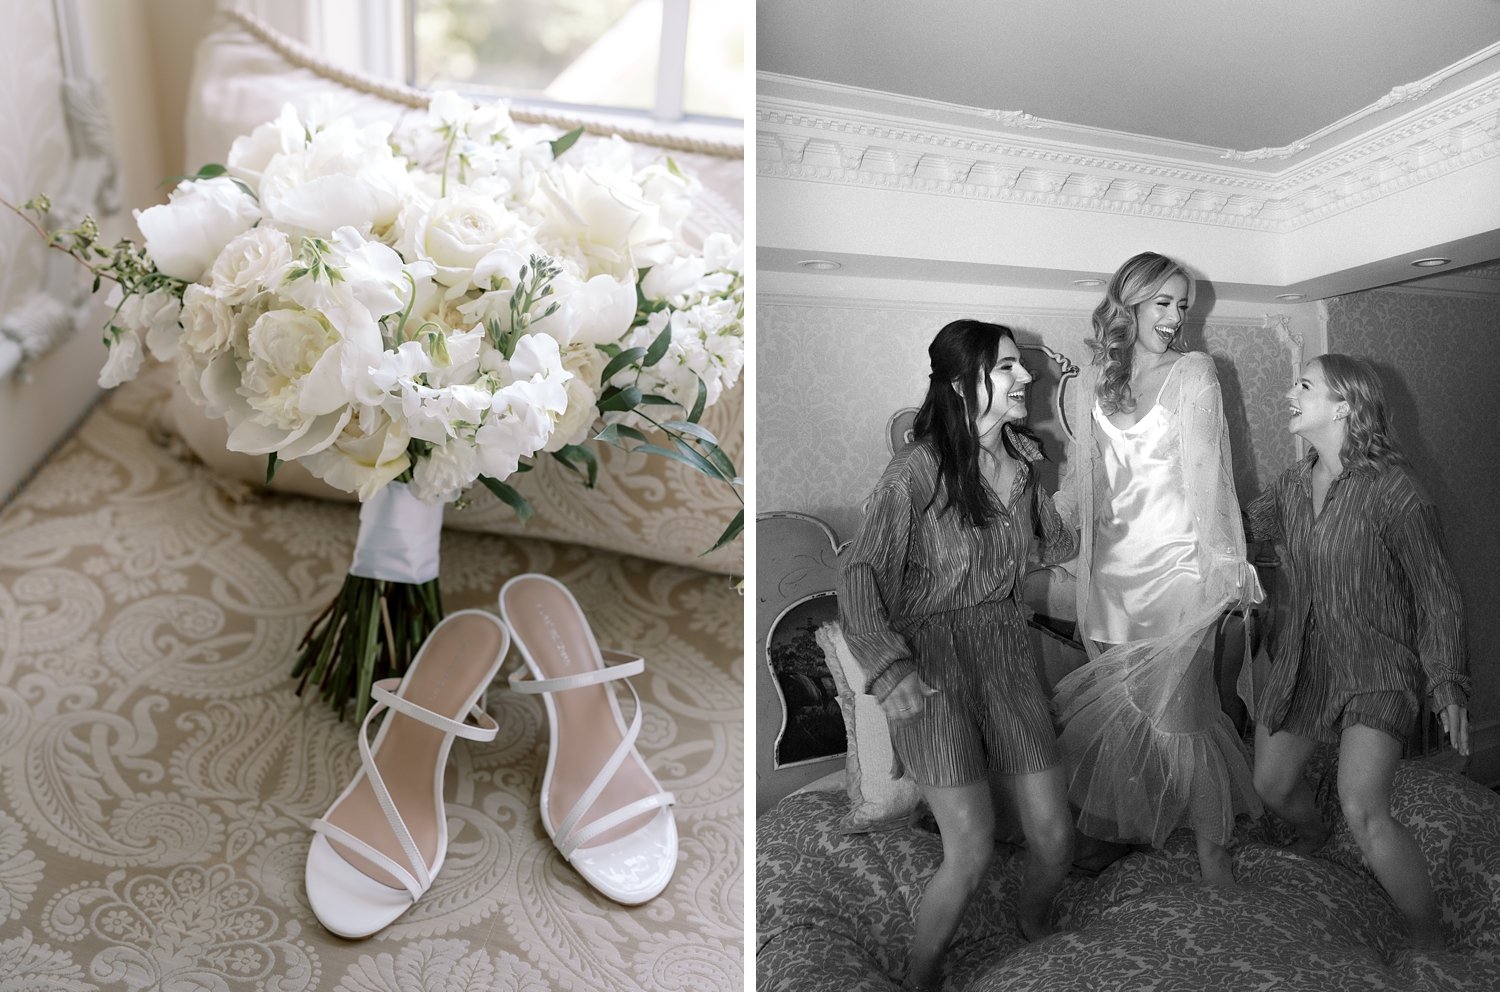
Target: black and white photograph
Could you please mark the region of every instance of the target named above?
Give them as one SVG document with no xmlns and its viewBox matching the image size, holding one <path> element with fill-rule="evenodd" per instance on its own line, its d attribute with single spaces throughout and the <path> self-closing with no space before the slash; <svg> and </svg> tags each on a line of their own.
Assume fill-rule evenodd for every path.
<svg viewBox="0 0 1500 992">
<path fill-rule="evenodd" d="M 1500 435 L 1493 377 L 1500 351 L 1500 3 L 1328 3 L 886 2 L 768 0 L 757 5 L 754 274 L 756 587 L 762 605 L 797 555 L 836 555 L 821 580 L 838 611 L 816 634 L 830 672 L 852 673 L 846 756 L 811 768 L 774 768 L 766 659 L 757 656 L 755 981 L 758 990 L 1484 989 L 1500 983 L 1500 695 L 1492 643 L 1500 633 Z M 769 542 L 787 517 L 818 522 Z"/>
</svg>

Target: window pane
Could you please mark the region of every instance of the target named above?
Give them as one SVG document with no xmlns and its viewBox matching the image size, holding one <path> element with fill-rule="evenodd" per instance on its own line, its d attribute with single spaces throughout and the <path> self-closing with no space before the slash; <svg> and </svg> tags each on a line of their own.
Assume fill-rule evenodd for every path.
<svg viewBox="0 0 1500 992">
<path fill-rule="evenodd" d="M 661 31 L 661 0 L 415 0 L 414 83 L 421 86 L 495 90 L 510 96 L 531 96 L 566 102 L 646 110 L 654 101 L 657 57 Z"/>
<path fill-rule="evenodd" d="M 744 119 L 747 115 L 744 46 L 746 4 L 732 0 L 692 0 L 690 5 L 684 86 L 684 109 L 686 113 Z"/>
</svg>

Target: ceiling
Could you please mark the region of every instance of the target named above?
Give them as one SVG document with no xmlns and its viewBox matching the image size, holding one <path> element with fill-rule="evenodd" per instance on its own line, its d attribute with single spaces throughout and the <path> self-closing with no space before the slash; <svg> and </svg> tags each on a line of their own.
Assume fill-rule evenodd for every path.
<svg viewBox="0 0 1500 992">
<path fill-rule="evenodd" d="M 967 281 L 1059 289 L 1110 271 L 1120 246 L 1142 240 L 1196 263 L 1237 299 L 1317 299 L 1427 276 L 1411 262 L 1430 254 L 1452 259 L 1452 276 L 1416 284 L 1491 295 L 1500 288 L 1500 0 L 1444 0 L 1440 6 L 1408 0 L 1136 0 L 758 0 L 757 13 L 758 262 L 763 270 L 794 272 L 811 256 L 839 262 L 845 275 Z M 1008 238 L 981 240 L 980 230 L 1005 231 Z"/>
<path fill-rule="evenodd" d="M 1500 39 L 1500 0 L 1442 0 L 1440 5 L 1410 0 L 1258 0 L 1233 4 L 1223 0 L 1013 0 L 760 0 L 757 6 L 757 69 L 767 72 L 990 110 L 1022 111 L 1035 117 L 1227 149 L 1248 150 L 1286 146 Z"/>
</svg>

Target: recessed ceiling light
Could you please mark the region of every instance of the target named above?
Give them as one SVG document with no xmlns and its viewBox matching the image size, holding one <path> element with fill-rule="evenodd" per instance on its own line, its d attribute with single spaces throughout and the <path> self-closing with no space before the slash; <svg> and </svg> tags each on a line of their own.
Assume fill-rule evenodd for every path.
<svg viewBox="0 0 1500 992">
<path fill-rule="evenodd" d="M 1095 278 L 1075 280 L 1071 284 L 1081 287 L 1098 287 L 1104 285 L 1104 280 Z"/>
<path fill-rule="evenodd" d="M 1305 294 L 1295 293 L 1291 293 L 1287 294 L 1280 294 L 1275 297 L 1276 300 L 1287 302 L 1293 302 L 1302 300 L 1305 298 Z"/>
<path fill-rule="evenodd" d="M 824 259 L 808 259 L 797 262 L 798 265 L 807 269 L 817 271 L 827 271 L 836 270 L 842 267 L 840 263 L 832 260 Z"/>
<path fill-rule="evenodd" d="M 1441 257 L 1431 257 L 1414 260 L 1410 264 L 1417 267 L 1436 267 L 1445 265 L 1450 263 L 1452 259 Z"/>
</svg>

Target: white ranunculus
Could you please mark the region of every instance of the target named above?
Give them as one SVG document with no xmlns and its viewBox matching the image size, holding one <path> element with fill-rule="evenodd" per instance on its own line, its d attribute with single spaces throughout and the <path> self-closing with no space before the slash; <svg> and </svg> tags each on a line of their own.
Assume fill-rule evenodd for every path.
<svg viewBox="0 0 1500 992">
<path fill-rule="evenodd" d="M 292 258 L 292 250 L 286 235 L 273 227 L 261 225 L 243 232 L 229 242 L 214 261 L 208 273 L 209 284 L 221 301 L 230 306 L 241 304 L 262 292 L 276 290 Z"/>
<path fill-rule="evenodd" d="M 144 239 L 147 252 L 163 274 L 189 282 L 199 281 L 229 241 L 255 224 L 261 215 L 259 207 L 231 178 L 222 176 L 204 180 L 182 182 L 171 194 L 169 202 L 133 212 Z"/>
<path fill-rule="evenodd" d="M 229 346 L 236 326 L 236 311 L 228 305 L 210 287 L 195 283 L 188 286 L 184 292 L 181 319 L 183 331 L 180 341 L 181 348 L 203 355 L 214 355 Z"/>
<path fill-rule="evenodd" d="M 635 317 L 637 303 L 635 285 L 603 273 L 583 282 L 566 270 L 554 279 L 554 294 L 559 307 L 557 312 L 537 324 L 537 328 L 557 338 L 560 344 L 599 344 L 618 341 L 628 332 Z"/>
<path fill-rule="evenodd" d="M 144 355 L 140 336 L 134 329 L 121 328 L 111 337 L 106 360 L 98 376 L 98 385 L 102 388 L 112 388 L 132 379 L 137 375 L 143 363 Z"/>
<path fill-rule="evenodd" d="M 413 187 L 403 161 L 394 155 L 387 140 L 390 125 L 379 123 L 358 127 L 346 118 L 338 118 L 312 136 L 306 146 L 277 155 L 268 162 L 261 178 L 260 197 L 265 214 L 294 239 L 304 234 L 325 237 L 342 226 L 350 226 L 365 234 L 391 226 Z"/>
<path fill-rule="evenodd" d="M 590 274 L 611 274 L 625 279 L 635 270 L 672 257 L 672 232 L 661 223 L 659 206 L 645 199 L 639 188 L 626 176 L 594 169 L 577 170 L 565 165 L 542 176 L 533 206 L 543 220 L 536 236 L 551 254 L 577 258 Z"/>
</svg>

